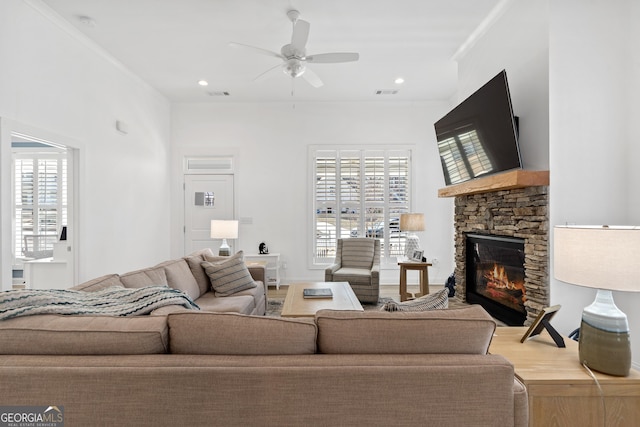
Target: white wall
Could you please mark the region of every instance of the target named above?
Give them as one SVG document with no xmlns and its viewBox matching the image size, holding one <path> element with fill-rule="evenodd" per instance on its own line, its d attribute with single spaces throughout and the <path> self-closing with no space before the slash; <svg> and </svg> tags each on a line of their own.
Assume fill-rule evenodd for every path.
<svg viewBox="0 0 640 427">
<path fill-rule="evenodd" d="M 513 0 L 501 16 L 475 43 L 468 51 L 463 53 L 458 60 L 459 70 L 458 103 L 464 99 L 505 68 L 507 75 L 514 113 L 519 117 L 519 142 L 523 167 L 530 170 L 545 170 L 549 169 L 548 126 L 548 20 L 546 1 L 535 1 Z"/>
<path fill-rule="evenodd" d="M 636 162 L 640 153 L 635 128 L 639 111 L 637 101 L 640 97 L 640 38 L 636 23 L 640 18 L 640 9 L 634 0 L 621 0 L 616 2 L 567 0 L 562 2 L 552 2 L 550 27 L 550 153 L 552 178 L 551 195 L 551 224 L 596 224 L 640 225 L 639 199 L 637 189 L 640 179 Z M 578 326 L 582 309 L 593 301 L 595 291 L 552 280 L 552 301 L 563 305 L 556 322 L 565 331 Z M 630 323 L 633 359 L 636 368 L 640 362 L 640 315 L 637 309 L 640 303 L 640 295 L 616 293 L 614 297 L 617 304 L 627 315 Z"/>
<path fill-rule="evenodd" d="M 182 156 L 191 154 L 208 155 L 236 153 L 238 164 L 235 181 L 236 188 L 237 218 L 253 218 L 253 225 L 241 224 L 236 248 L 255 253 L 259 242 L 266 241 L 271 253 L 280 253 L 288 268 L 283 271 L 285 281 L 306 280 L 323 280 L 324 270 L 308 268 L 312 234 L 309 229 L 311 217 L 308 149 L 309 145 L 398 144 L 414 146 L 415 210 L 425 212 L 427 230 L 419 235 L 427 258 L 438 258 L 439 262 L 430 272 L 431 283 L 443 283 L 453 270 L 453 200 L 437 198 L 437 189 L 444 186 L 433 125 L 450 107 L 444 103 L 425 104 L 405 103 L 298 103 L 287 103 L 242 104 L 238 103 L 192 104 L 174 104 L 172 114 L 173 173 L 172 240 L 172 255 L 182 255 L 182 179 L 181 164 Z M 382 273 L 382 283 L 399 283 L 397 268 Z M 417 283 L 417 276 L 409 280 Z"/>
<path fill-rule="evenodd" d="M 105 273 L 126 271 L 161 261 L 169 257 L 169 177 L 166 172 L 169 164 L 170 103 L 153 89 L 94 50 L 89 43 L 81 42 L 67 25 L 61 26 L 26 2 L 13 0 L 0 2 L 0 114 L 3 130 L 0 170 L 2 178 L 2 222 L 1 237 L 5 243 L 10 235 L 10 216 L 7 187 L 10 175 L 8 155 L 10 141 L 5 137 L 15 121 L 60 136 L 67 141 L 74 141 L 80 149 L 80 180 L 79 280 L 85 280 Z M 129 135 L 118 134 L 114 126 L 116 120 L 124 121 L 129 127 Z M 5 288 L 10 286 L 8 267 L 4 261 L 2 275 Z"/>
</svg>

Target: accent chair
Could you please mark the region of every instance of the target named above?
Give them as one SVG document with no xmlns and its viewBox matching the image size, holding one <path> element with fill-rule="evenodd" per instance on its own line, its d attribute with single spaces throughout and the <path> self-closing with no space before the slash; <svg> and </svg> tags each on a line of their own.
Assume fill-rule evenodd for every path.
<svg viewBox="0 0 640 427">
<path fill-rule="evenodd" d="M 337 239 L 337 248 L 334 264 L 325 269 L 325 282 L 348 282 L 361 303 L 368 303 L 377 304 L 379 297 L 380 248 L 380 242 L 378 239 L 366 238 Z"/>
</svg>

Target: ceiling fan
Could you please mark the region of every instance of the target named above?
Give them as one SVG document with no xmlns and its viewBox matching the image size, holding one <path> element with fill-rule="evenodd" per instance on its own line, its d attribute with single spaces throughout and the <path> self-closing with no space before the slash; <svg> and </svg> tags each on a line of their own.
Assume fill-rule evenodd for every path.
<svg viewBox="0 0 640 427">
<path fill-rule="evenodd" d="M 274 69 L 281 68 L 284 73 L 294 78 L 302 76 L 308 83 L 317 88 L 323 86 L 323 82 L 312 70 L 307 67 L 307 63 L 338 63 L 358 61 L 359 57 L 359 53 L 342 52 L 338 52 L 309 55 L 306 54 L 306 44 L 308 39 L 310 27 L 309 22 L 299 19 L 300 12 L 296 10 L 288 10 L 287 15 L 293 26 L 293 30 L 291 42 L 282 46 L 280 53 L 240 43 L 231 42 L 230 46 L 249 49 L 257 53 L 280 58 L 283 62 L 271 68 L 257 76 L 254 80 L 259 81 L 269 76 Z"/>
</svg>

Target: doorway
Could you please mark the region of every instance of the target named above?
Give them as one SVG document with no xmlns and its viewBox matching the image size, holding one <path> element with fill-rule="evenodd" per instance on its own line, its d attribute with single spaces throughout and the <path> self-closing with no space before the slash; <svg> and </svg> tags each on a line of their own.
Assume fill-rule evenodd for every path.
<svg viewBox="0 0 640 427">
<path fill-rule="evenodd" d="M 210 248 L 216 253 L 222 241 L 210 238 L 210 224 L 212 219 L 227 220 L 234 219 L 234 175 L 206 175 L 184 175 L 184 213 L 185 217 L 184 240 L 185 255 L 201 249 Z M 232 252 L 234 254 L 234 242 L 229 240 Z"/>
<path fill-rule="evenodd" d="M 12 288 L 28 287 L 36 289 L 67 288 L 75 285 L 75 260 L 73 243 L 76 230 L 73 226 L 74 216 L 74 160 L 75 156 L 73 148 L 27 134 L 11 132 L 11 255 Z"/>
</svg>

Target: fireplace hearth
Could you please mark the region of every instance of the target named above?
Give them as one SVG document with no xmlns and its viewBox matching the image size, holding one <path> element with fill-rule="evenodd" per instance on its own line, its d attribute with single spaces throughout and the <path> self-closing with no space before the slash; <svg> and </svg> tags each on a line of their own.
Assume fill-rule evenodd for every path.
<svg viewBox="0 0 640 427">
<path fill-rule="evenodd" d="M 523 326 L 527 317 L 525 305 L 526 297 L 524 262 L 525 264 L 524 239 L 490 235 L 466 234 L 466 270 L 467 274 L 466 283 L 466 300 L 470 303 L 480 304 L 494 317 L 510 326 Z"/>
</svg>

